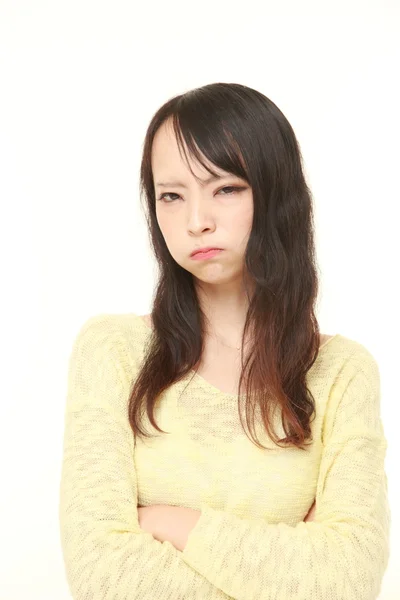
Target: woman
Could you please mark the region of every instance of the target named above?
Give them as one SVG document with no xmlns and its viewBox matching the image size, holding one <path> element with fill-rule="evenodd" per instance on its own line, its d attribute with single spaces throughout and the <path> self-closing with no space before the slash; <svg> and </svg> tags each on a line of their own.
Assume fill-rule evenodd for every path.
<svg viewBox="0 0 400 600">
<path fill-rule="evenodd" d="M 365 346 L 345 336 L 320 334 L 315 312 L 318 288 L 314 240 L 312 197 L 304 176 L 300 149 L 292 128 L 278 107 L 262 93 L 240 84 L 214 83 L 170 99 L 155 113 L 146 132 L 141 169 L 141 187 L 152 248 L 160 269 L 151 314 L 97 315 L 89 319 L 78 333 L 70 359 L 60 500 L 61 539 L 68 581 L 74 598 L 119 599 L 191 599 L 377 599 L 388 560 L 390 518 L 384 462 L 387 445 L 380 414 L 379 364 Z"/>
</svg>

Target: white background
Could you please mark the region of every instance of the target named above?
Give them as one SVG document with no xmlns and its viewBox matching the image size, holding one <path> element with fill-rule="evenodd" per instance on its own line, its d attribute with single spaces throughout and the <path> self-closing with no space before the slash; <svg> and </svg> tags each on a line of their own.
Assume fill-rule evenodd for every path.
<svg viewBox="0 0 400 600">
<path fill-rule="evenodd" d="M 142 314 L 149 312 L 155 272 L 138 193 L 139 166 L 145 130 L 153 114 L 169 97 L 208 83 L 220 81 L 242 83 L 259 90 L 276 103 L 290 121 L 300 141 L 309 180 L 315 198 L 318 260 L 323 275 L 318 316 L 322 333 L 340 333 L 365 344 L 379 362 L 381 370 L 382 416 L 389 445 L 386 462 L 392 515 L 391 556 L 380 599 L 395 600 L 400 586 L 400 565 L 399 418 L 399 158 L 399 2 L 376 0 L 244 2 L 157 2 L 2 0 L 0 4 L 0 127 L 1 387 L 0 600 L 69 600 L 59 542 L 58 507 L 67 362 L 77 330 L 88 317 L 100 313 L 134 312 Z"/>
</svg>

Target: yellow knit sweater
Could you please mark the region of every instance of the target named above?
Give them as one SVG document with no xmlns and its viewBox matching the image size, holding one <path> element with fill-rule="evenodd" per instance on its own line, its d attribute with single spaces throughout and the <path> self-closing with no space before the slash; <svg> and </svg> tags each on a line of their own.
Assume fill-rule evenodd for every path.
<svg viewBox="0 0 400 600">
<path fill-rule="evenodd" d="M 317 416 L 312 423 L 313 443 L 305 450 L 276 447 L 256 420 L 258 439 L 271 450 L 258 449 L 247 437 L 240 423 L 236 397 L 219 391 L 195 372 L 163 393 L 155 412 L 157 424 L 167 433 L 134 444 L 127 411 L 130 388 L 144 355 L 144 346 L 151 331 L 139 315 L 131 314 L 97 314 L 82 325 L 73 346 L 69 364 L 59 510 L 61 542 L 67 581 L 74 600 L 302 600 L 376 600 L 388 562 L 391 516 L 384 463 L 387 445 L 380 414 L 380 376 L 377 362 L 365 346 L 338 333 L 322 345 L 316 361 L 307 374 L 307 383 L 315 398 Z M 139 527 L 137 505 L 166 504 L 202 510 L 182 553 L 167 541 L 161 543 Z M 302 522 L 315 498 L 316 505 L 315 521 Z M 275 429 L 282 438 L 284 434 L 277 412 Z M 146 430 L 155 432 L 145 417 Z"/>
</svg>

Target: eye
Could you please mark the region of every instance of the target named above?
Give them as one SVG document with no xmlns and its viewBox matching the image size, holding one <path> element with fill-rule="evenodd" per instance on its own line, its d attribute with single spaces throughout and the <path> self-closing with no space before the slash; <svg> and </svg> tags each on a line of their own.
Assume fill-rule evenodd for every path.
<svg viewBox="0 0 400 600">
<path fill-rule="evenodd" d="M 234 192 L 229 192 L 222 195 L 233 195 L 231 194 L 237 191 L 241 191 L 245 189 L 244 187 L 234 186 L 226 186 L 220 190 L 218 191 L 229 190 L 234 190 Z"/>
<path fill-rule="evenodd" d="M 163 193 L 159 198 L 160 201 L 165 201 L 166 203 L 170 203 L 174 200 L 170 200 L 169 202 L 164 200 L 164 199 L 166 196 L 170 196 L 173 195 L 178 196 L 178 194 L 170 193 Z"/>
<path fill-rule="evenodd" d="M 227 195 L 229 196 L 246 189 L 245 187 L 241 186 L 226 186 L 222 188 L 217 192 L 217 193 L 221 192 L 225 190 L 234 190 L 221 194 L 223 195 Z M 163 202 L 170 203 L 172 202 L 176 199 L 165 200 L 165 197 L 170 196 L 179 196 L 180 195 L 170 192 L 166 193 L 163 193 L 159 198 L 160 201 L 165 201 Z"/>
</svg>

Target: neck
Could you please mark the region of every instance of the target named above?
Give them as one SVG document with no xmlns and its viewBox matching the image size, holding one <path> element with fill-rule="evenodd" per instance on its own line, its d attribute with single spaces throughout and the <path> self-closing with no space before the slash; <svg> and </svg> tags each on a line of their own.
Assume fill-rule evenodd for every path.
<svg viewBox="0 0 400 600">
<path fill-rule="evenodd" d="M 232 284 L 222 285 L 206 285 L 201 281 L 197 286 L 197 290 L 199 301 L 206 318 L 206 335 L 214 339 L 220 340 L 226 345 L 236 348 L 240 346 L 249 303 L 245 290 L 239 289 Z"/>
</svg>

